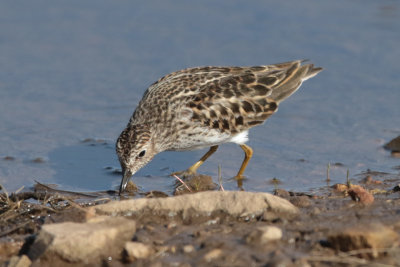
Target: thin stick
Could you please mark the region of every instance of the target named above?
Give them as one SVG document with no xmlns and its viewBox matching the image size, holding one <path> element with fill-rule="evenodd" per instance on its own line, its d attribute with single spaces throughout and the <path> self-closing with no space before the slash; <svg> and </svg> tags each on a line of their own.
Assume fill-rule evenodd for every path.
<svg viewBox="0 0 400 267">
<path fill-rule="evenodd" d="M 330 178 L 330 163 L 328 163 L 327 168 L 327 176 L 326 180 L 328 183 L 331 179 Z"/>
<path fill-rule="evenodd" d="M 17 190 L 16 190 L 14 194 L 17 194 L 24 189 L 24 186 L 21 187 Z"/>
<path fill-rule="evenodd" d="M 222 184 L 222 180 L 221 169 L 220 163 L 218 166 L 218 177 L 220 189 L 221 191 L 225 191 Z"/>
<path fill-rule="evenodd" d="M 189 191 L 189 192 L 193 192 L 191 190 L 183 180 L 174 174 L 173 176 L 183 184 Z"/>
</svg>

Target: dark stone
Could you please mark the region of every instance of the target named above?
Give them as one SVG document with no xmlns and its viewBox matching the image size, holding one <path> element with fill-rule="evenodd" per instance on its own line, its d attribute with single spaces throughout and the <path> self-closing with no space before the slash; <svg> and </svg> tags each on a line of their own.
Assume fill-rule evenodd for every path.
<svg viewBox="0 0 400 267">
<path fill-rule="evenodd" d="M 399 136 L 395 138 L 386 144 L 385 143 L 384 148 L 393 152 L 400 152 L 400 136 Z"/>
</svg>

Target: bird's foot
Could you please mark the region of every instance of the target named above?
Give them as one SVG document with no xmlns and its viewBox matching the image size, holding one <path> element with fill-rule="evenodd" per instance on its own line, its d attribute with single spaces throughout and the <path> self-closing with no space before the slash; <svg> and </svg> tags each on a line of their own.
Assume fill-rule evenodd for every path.
<svg viewBox="0 0 400 267">
<path fill-rule="evenodd" d="M 243 185 L 243 181 L 247 179 L 244 175 L 237 175 L 232 178 L 232 179 L 237 181 L 237 187 L 238 187 L 240 191 L 244 191 Z"/>
</svg>

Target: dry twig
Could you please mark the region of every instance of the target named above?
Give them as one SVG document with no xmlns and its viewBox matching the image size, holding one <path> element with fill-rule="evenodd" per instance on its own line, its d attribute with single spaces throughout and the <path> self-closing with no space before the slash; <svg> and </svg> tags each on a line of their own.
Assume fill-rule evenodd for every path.
<svg viewBox="0 0 400 267">
<path fill-rule="evenodd" d="M 192 191 L 183 180 L 174 174 L 173 176 L 179 181 L 187 188 L 189 192 L 193 192 Z"/>
</svg>

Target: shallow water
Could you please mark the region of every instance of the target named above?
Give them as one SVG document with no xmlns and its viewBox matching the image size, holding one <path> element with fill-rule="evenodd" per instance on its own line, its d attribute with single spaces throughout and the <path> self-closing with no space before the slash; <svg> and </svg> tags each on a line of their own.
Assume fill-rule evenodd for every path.
<svg viewBox="0 0 400 267">
<path fill-rule="evenodd" d="M 65 189 L 92 191 L 114 189 L 121 179 L 114 171 L 119 168 L 114 149 L 114 141 L 127 122 L 147 86 L 165 74 L 183 68 L 202 65 L 247 65 L 268 64 L 296 59 L 309 58 L 317 65 L 324 67 L 325 71 L 303 84 L 300 90 L 280 106 L 280 110 L 263 125 L 252 130 L 248 144 L 254 148 L 254 155 L 246 172 L 247 178 L 244 185 L 246 190 L 271 191 L 274 187 L 269 181 L 275 177 L 284 182 L 278 186 L 289 190 L 306 191 L 325 186 L 326 166 L 330 162 L 332 183 L 344 181 L 348 168 L 351 176 L 369 168 L 378 171 L 399 172 L 392 167 L 400 165 L 399 159 L 393 158 L 381 147 L 384 143 L 400 134 L 400 66 L 397 62 L 400 58 L 400 3 L 396 1 L 289 1 L 272 3 L 255 1 L 198 2 L 172 1 L 149 1 L 142 3 L 95 0 L 82 2 L 77 0 L 62 3 L 50 1 L 0 2 L 0 158 L 14 157 L 10 160 L 0 160 L 0 183 L 10 191 L 33 184 L 35 179 L 43 183 L 54 183 Z M 185 169 L 206 151 L 188 152 L 166 152 L 159 155 L 148 165 L 136 174 L 134 180 L 143 190 L 160 190 L 170 192 L 174 181 L 168 174 L 172 171 Z M 243 157 L 242 149 L 232 144 L 222 146 L 199 171 L 216 177 L 220 163 L 226 189 L 236 189 L 235 182 L 228 180 L 237 172 Z M 93 141 L 81 142 L 89 137 Z"/>
</svg>

